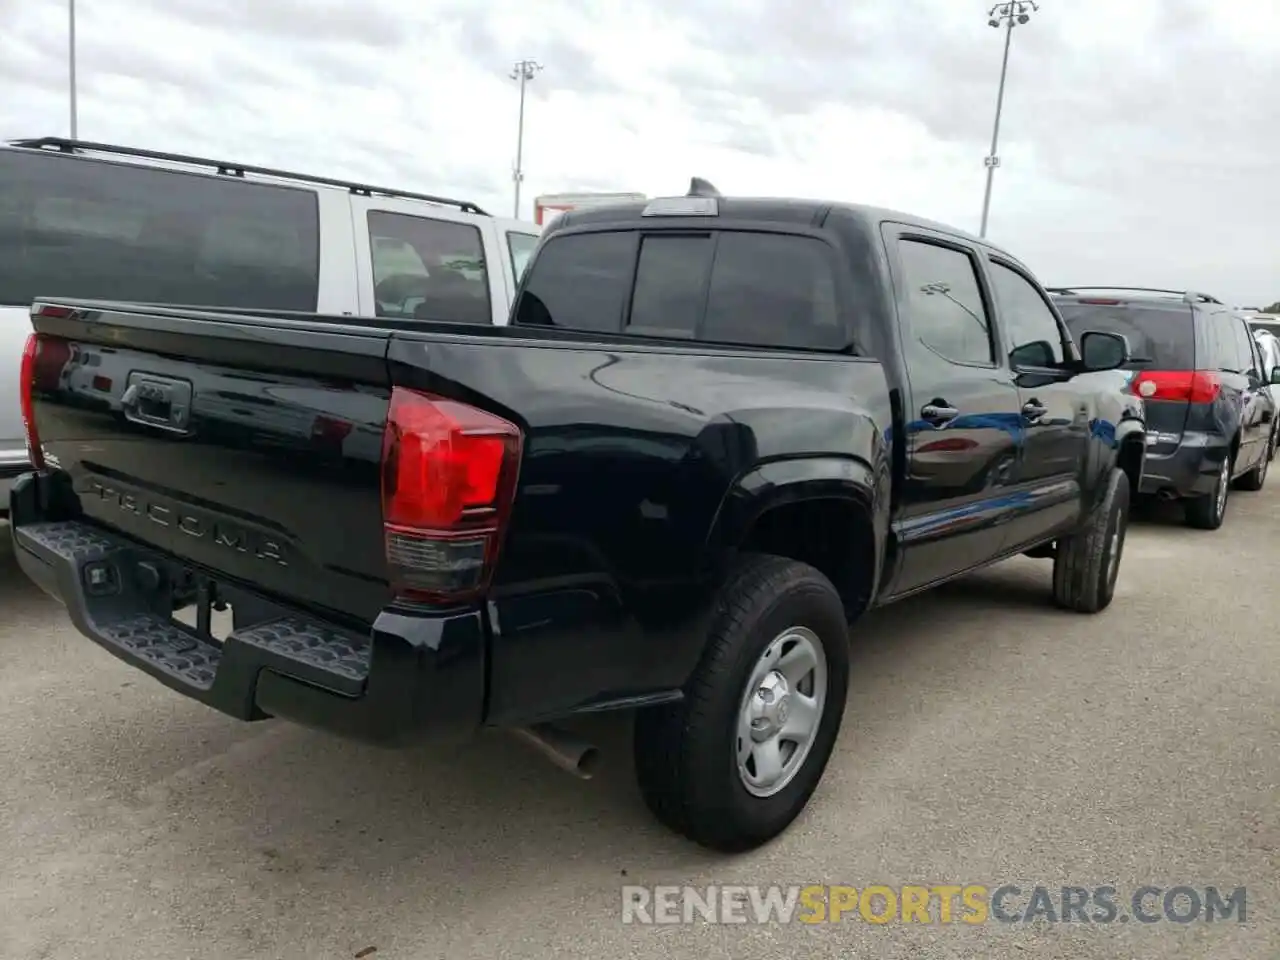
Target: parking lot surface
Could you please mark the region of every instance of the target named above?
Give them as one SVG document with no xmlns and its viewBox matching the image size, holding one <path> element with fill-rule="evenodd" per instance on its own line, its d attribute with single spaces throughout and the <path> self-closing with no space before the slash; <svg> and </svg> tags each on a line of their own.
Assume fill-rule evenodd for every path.
<svg viewBox="0 0 1280 960">
<path fill-rule="evenodd" d="M 1132 527 L 1114 605 L 1097 618 L 1063 613 L 1049 606 L 1049 563 L 1020 558 L 866 619 L 857 629 L 852 685 L 844 729 L 823 783 L 804 816 L 778 841 L 745 857 L 718 857 L 678 840 L 650 819 L 632 785 L 626 721 L 610 717 L 585 727 L 606 753 L 598 778 L 574 781 L 507 736 L 494 733 L 449 756 L 370 749 L 276 722 L 242 726 L 168 690 L 76 635 L 59 608 L 21 577 L 0 531 L 0 957 L 113 960 L 271 958 L 729 958 L 1193 958 L 1275 960 L 1280 947 L 1280 486 L 1257 494 L 1234 494 L 1223 530 L 1204 534 L 1157 516 Z M 629 884 L 1005 884 L 1115 887 L 1125 894 L 1141 886 L 1247 887 L 1247 920 L 1095 924 L 871 924 L 855 916 L 839 924 L 624 925 L 621 888 Z"/>
</svg>

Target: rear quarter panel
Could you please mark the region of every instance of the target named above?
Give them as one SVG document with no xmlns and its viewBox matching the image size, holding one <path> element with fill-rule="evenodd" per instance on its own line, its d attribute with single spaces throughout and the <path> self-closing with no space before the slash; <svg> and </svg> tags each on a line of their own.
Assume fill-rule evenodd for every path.
<svg viewBox="0 0 1280 960">
<path fill-rule="evenodd" d="M 1145 457 L 1145 405 L 1141 398 L 1129 392 L 1128 385 L 1134 375 L 1133 371 L 1113 370 L 1083 373 L 1074 378 L 1079 389 L 1090 397 L 1091 409 L 1089 451 L 1085 467 L 1085 480 L 1088 502 L 1093 503 L 1105 493 L 1107 476 L 1116 465 L 1123 443 L 1136 438 L 1141 442 Z"/>
<path fill-rule="evenodd" d="M 553 344 L 540 340 L 415 342 L 396 338 L 389 354 L 395 382 L 466 399 L 515 421 L 527 432 L 517 497 L 489 608 L 494 631 L 489 721 L 499 723 L 592 708 L 593 702 L 646 695 L 682 686 L 701 652 L 708 606 L 718 583 L 720 552 L 709 547 L 713 525 L 736 481 L 764 463 L 814 457 L 842 457 L 868 477 L 888 468 L 883 428 L 888 422 L 888 389 L 879 363 L 842 356 L 807 356 L 647 347 Z M 866 410 L 865 396 L 885 407 Z"/>
</svg>

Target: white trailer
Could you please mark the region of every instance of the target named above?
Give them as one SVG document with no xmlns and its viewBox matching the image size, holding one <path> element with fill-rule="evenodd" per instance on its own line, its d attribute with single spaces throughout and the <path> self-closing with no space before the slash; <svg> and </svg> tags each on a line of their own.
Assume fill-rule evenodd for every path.
<svg viewBox="0 0 1280 960">
<path fill-rule="evenodd" d="M 545 195 L 535 198 L 534 206 L 536 223 L 544 227 L 560 214 L 568 210 L 591 206 L 620 202 L 647 200 L 647 196 L 642 193 L 617 192 L 613 193 L 570 193 Z"/>
</svg>

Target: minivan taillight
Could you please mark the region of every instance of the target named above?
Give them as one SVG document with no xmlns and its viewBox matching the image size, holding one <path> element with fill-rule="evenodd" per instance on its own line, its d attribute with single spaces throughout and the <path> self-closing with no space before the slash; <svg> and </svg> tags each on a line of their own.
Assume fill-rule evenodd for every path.
<svg viewBox="0 0 1280 960">
<path fill-rule="evenodd" d="M 20 369 L 20 405 L 25 431 L 28 456 L 34 468 L 38 470 L 45 468 L 45 464 L 34 416 L 34 395 L 36 391 L 52 392 L 58 389 L 63 369 L 72 356 L 72 347 L 66 340 L 37 333 L 30 333 L 25 344 Z"/>
<path fill-rule="evenodd" d="M 502 418 L 460 402 L 396 386 L 390 400 L 382 452 L 382 503 L 386 552 L 392 590 L 396 596 L 436 603 L 460 603 L 482 594 L 489 584 L 514 499 L 523 440 L 520 428 Z"/>
<path fill-rule="evenodd" d="M 1215 371 L 1142 371 L 1136 375 L 1130 383 L 1130 391 L 1144 399 L 1188 402 L 1193 403 L 1211 403 L 1216 399 L 1221 389 L 1221 380 Z"/>
</svg>

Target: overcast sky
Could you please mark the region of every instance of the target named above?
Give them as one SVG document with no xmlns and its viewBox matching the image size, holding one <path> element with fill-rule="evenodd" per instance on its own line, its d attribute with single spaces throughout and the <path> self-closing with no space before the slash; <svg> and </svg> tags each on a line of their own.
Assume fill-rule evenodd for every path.
<svg viewBox="0 0 1280 960">
<path fill-rule="evenodd" d="M 725 194 L 797 195 L 886 205 L 977 231 L 1002 45 L 982 0 L 650 0 L 643 4 L 581 0 L 78 0 L 80 137 L 268 165 L 470 198 L 493 212 L 510 213 L 518 86 L 509 76 L 514 59 L 536 57 L 546 68 L 530 86 L 526 118 L 524 217 L 535 194 L 584 189 L 682 193 L 693 174 L 708 178 Z M 1280 0 L 1045 0 L 1029 25 L 1015 29 L 989 236 L 1028 262 L 1044 282 L 1194 287 L 1246 306 L 1280 299 Z M 67 0 L 0 0 L 0 138 L 68 133 Z"/>
</svg>

